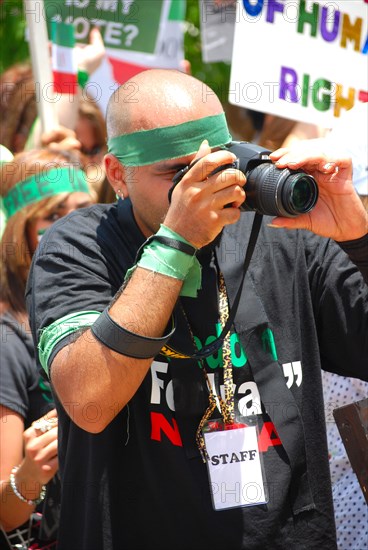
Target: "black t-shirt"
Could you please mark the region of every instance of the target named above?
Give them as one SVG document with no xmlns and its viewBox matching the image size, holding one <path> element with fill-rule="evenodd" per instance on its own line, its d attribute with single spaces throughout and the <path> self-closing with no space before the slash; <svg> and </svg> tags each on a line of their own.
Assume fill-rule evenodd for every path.
<svg viewBox="0 0 368 550">
<path fill-rule="evenodd" d="M 36 420 L 53 408 L 53 399 L 49 382 L 43 378 L 36 364 L 33 340 L 29 327 L 24 323 L 19 322 L 8 312 L 0 317 L 1 345 L 1 359 L 0 374 L 1 378 L 0 389 L 0 404 L 21 415 L 26 429 Z"/>
<path fill-rule="evenodd" d="M 32 336 L 27 323 L 19 321 L 8 311 L 0 317 L 1 350 L 0 359 L 0 404 L 21 415 L 24 420 L 24 429 L 28 428 L 33 422 L 55 407 L 49 381 L 44 378 L 36 365 L 34 346 Z M 33 541 L 38 540 L 40 546 L 46 542 L 41 543 L 40 536 L 50 544 L 55 538 L 57 531 L 58 502 L 60 493 L 59 486 L 59 480 L 56 475 L 47 486 L 46 499 L 36 508 L 40 512 L 46 512 L 41 521 L 30 522 L 33 527 L 31 532 Z M 28 537 L 29 522 L 7 535 L 14 545 L 22 540 L 18 536 L 19 531 L 23 532 L 23 537 Z M 0 532 L 0 548 L 7 548 L 4 537 Z M 47 516 L 47 526 L 45 523 Z"/>
<path fill-rule="evenodd" d="M 363 347 L 366 336 L 367 290 L 362 275 L 337 244 L 302 231 L 273 230 L 263 224 L 245 281 L 231 342 L 236 411 L 243 414 L 258 413 L 258 446 L 263 458 L 269 500 L 268 504 L 218 511 L 213 511 L 206 465 L 202 462 L 195 440 L 196 429 L 208 404 L 208 395 L 203 368 L 207 373 L 218 397 L 222 386 L 221 350 L 200 363 L 193 360 L 158 355 L 144 381 L 127 406 L 118 413 L 102 433 L 92 434 L 78 428 L 67 413 L 80 404 L 57 404 L 59 417 L 59 459 L 63 482 L 59 550 L 182 549 L 256 549 L 263 548 L 308 549 L 317 547 L 331 549 L 336 548 L 321 385 L 321 367 L 348 376 L 367 378 Z M 136 252 L 144 239 L 134 221 L 129 200 L 113 205 L 98 205 L 72 214 L 54 225 L 42 241 L 32 265 L 27 292 L 27 302 L 35 341 L 41 330 L 67 314 L 79 311 L 103 311 L 123 283 L 125 271 L 133 265 Z M 206 248 L 199 256 L 203 268 L 202 289 L 196 298 L 181 298 L 176 309 L 177 328 L 168 345 L 177 352 L 194 352 L 193 337 L 198 349 L 214 340 L 219 333 L 216 280 L 218 266 L 224 274 L 231 306 L 238 287 L 253 215 L 245 212 L 237 225 L 226 228 L 215 247 Z M 91 422 L 98 416 L 98 409 L 92 402 L 84 412 Z M 118 404 L 111 403 L 112 410 L 119 410 Z"/>
</svg>

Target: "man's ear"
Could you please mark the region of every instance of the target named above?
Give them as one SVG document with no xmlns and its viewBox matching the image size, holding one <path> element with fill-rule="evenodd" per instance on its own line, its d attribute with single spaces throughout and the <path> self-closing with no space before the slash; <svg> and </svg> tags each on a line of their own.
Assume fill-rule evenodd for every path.
<svg viewBox="0 0 368 550">
<path fill-rule="evenodd" d="M 110 184 L 113 188 L 116 194 L 125 199 L 128 195 L 128 190 L 125 181 L 125 168 L 115 156 L 110 153 L 105 155 L 104 160 L 106 175 L 108 179 Z"/>
</svg>

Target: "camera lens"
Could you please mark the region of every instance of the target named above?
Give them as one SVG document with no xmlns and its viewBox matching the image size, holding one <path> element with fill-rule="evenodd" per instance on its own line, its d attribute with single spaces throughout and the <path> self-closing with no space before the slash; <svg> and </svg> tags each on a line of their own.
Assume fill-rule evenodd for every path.
<svg viewBox="0 0 368 550">
<path fill-rule="evenodd" d="M 291 214 L 295 215 L 309 212 L 315 204 L 318 197 L 318 189 L 314 178 L 304 173 L 297 172 L 292 174 L 288 171 L 290 174 L 284 182 L 282 189 L 282 200 L 285 210 Z"/>
<path fill-rule="evenodd" d="M 316 203 L 318 196 L 318 188 L 314 178 L 301 171 L 292 171 L 288 169 L 279 170 L 270 161 L 259 165 L 247 172 L 247 182 L 245 186 L 246 197 L 245 206 L 255 210 L 265 215 L 289 217 L 294 217 L 300 214 L 306 213 L 311 210 Z"/>
<path fill-rule="evenodd" d="M 306 177 L 302 176 L 301 178 L 295 181 L 292 192 L 291 200 L 296 209 L 302 211 L 307 207 L 309 207 L 310 199 L 311 196 L 310 191 L 310 182 Z"/>
</svg>

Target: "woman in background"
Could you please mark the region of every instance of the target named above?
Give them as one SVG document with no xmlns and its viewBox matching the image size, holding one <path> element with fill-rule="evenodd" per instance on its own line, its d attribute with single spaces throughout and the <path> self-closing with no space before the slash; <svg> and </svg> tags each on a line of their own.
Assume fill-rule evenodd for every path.
<svg viewBox="0 0 368 550">
<path fill-rule="evenodd" d="M 7 222 L 1 241 L 1 258 L 0 323 L 2 350 L 0 372 L 2 382 L 0 386 L 0 448 L 0 495 L 1 500 L 0 523 L 5 541 L 12 547 L 22 542 L 19 527 L 27 523 L 35 511 L 41 511 L 47 520 L 37 524 L 36 532 L 32 532 L 32 548 L 51 548 L 57 532 L 57 514 L 54 509 L 50 512 L 45 494 L 49 488 L 54 495 L 57 484 L 57 420 L 49 384 L 41 377 L 36 365 L 33 342 L 29 327 L 25 306 L 25 288 L 32 257 L 44 232 L 58 219 L 76 209 L 91 205 L 94 198 L 76 152 L 60 151 L 44 149 L 18 153 L 12 161 L 1 166 L 1 193 L 7 216 Z"/>
</svg>

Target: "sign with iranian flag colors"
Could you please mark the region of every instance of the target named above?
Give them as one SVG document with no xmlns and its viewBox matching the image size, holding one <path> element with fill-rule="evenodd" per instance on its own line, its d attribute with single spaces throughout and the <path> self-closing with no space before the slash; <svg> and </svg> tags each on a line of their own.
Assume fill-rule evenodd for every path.
<svg viewBox="0 0 368 550">
<path fill-rule="evenodd" d="M 94 27 L 99 27 L 106 49 L 107 57 L 101 66 L 91 77 L 87 87 L 88 92 L 104 105 L 111 94 L 117 87 L 142 70 L 149 68 L 181 68 L 184 57 L 183 48 L 183 23 L 186 6 L 186 0 L 44 0 L 44 9 L 50 30 L 52 21 L 73 24 L 76 43 L 88 43 L 89 31 Z"/>
<path fill-rule="evenodd" d="M 52 69 L 54 81 L 54 89 L 55 93 L 63 93 L 76 95 L 78 87 L 77 76 L 78 69 L 74 46 L 75 46 L 74 27 L 68 24 L 53 21 L 51 27 L 52 49 Z"/>
<path fill-rule="evenodd" d="M 367 31 L 368 19 L 368 0 L 238 0 L 235 27 L 229 95 L 230 102 L 250 109 L 292 119 L 316 124 L 325 127 L 331 127 L 338 118 L 357 103 L 368 101 L 367 63 L 368 45 Z"/>
</svg>

